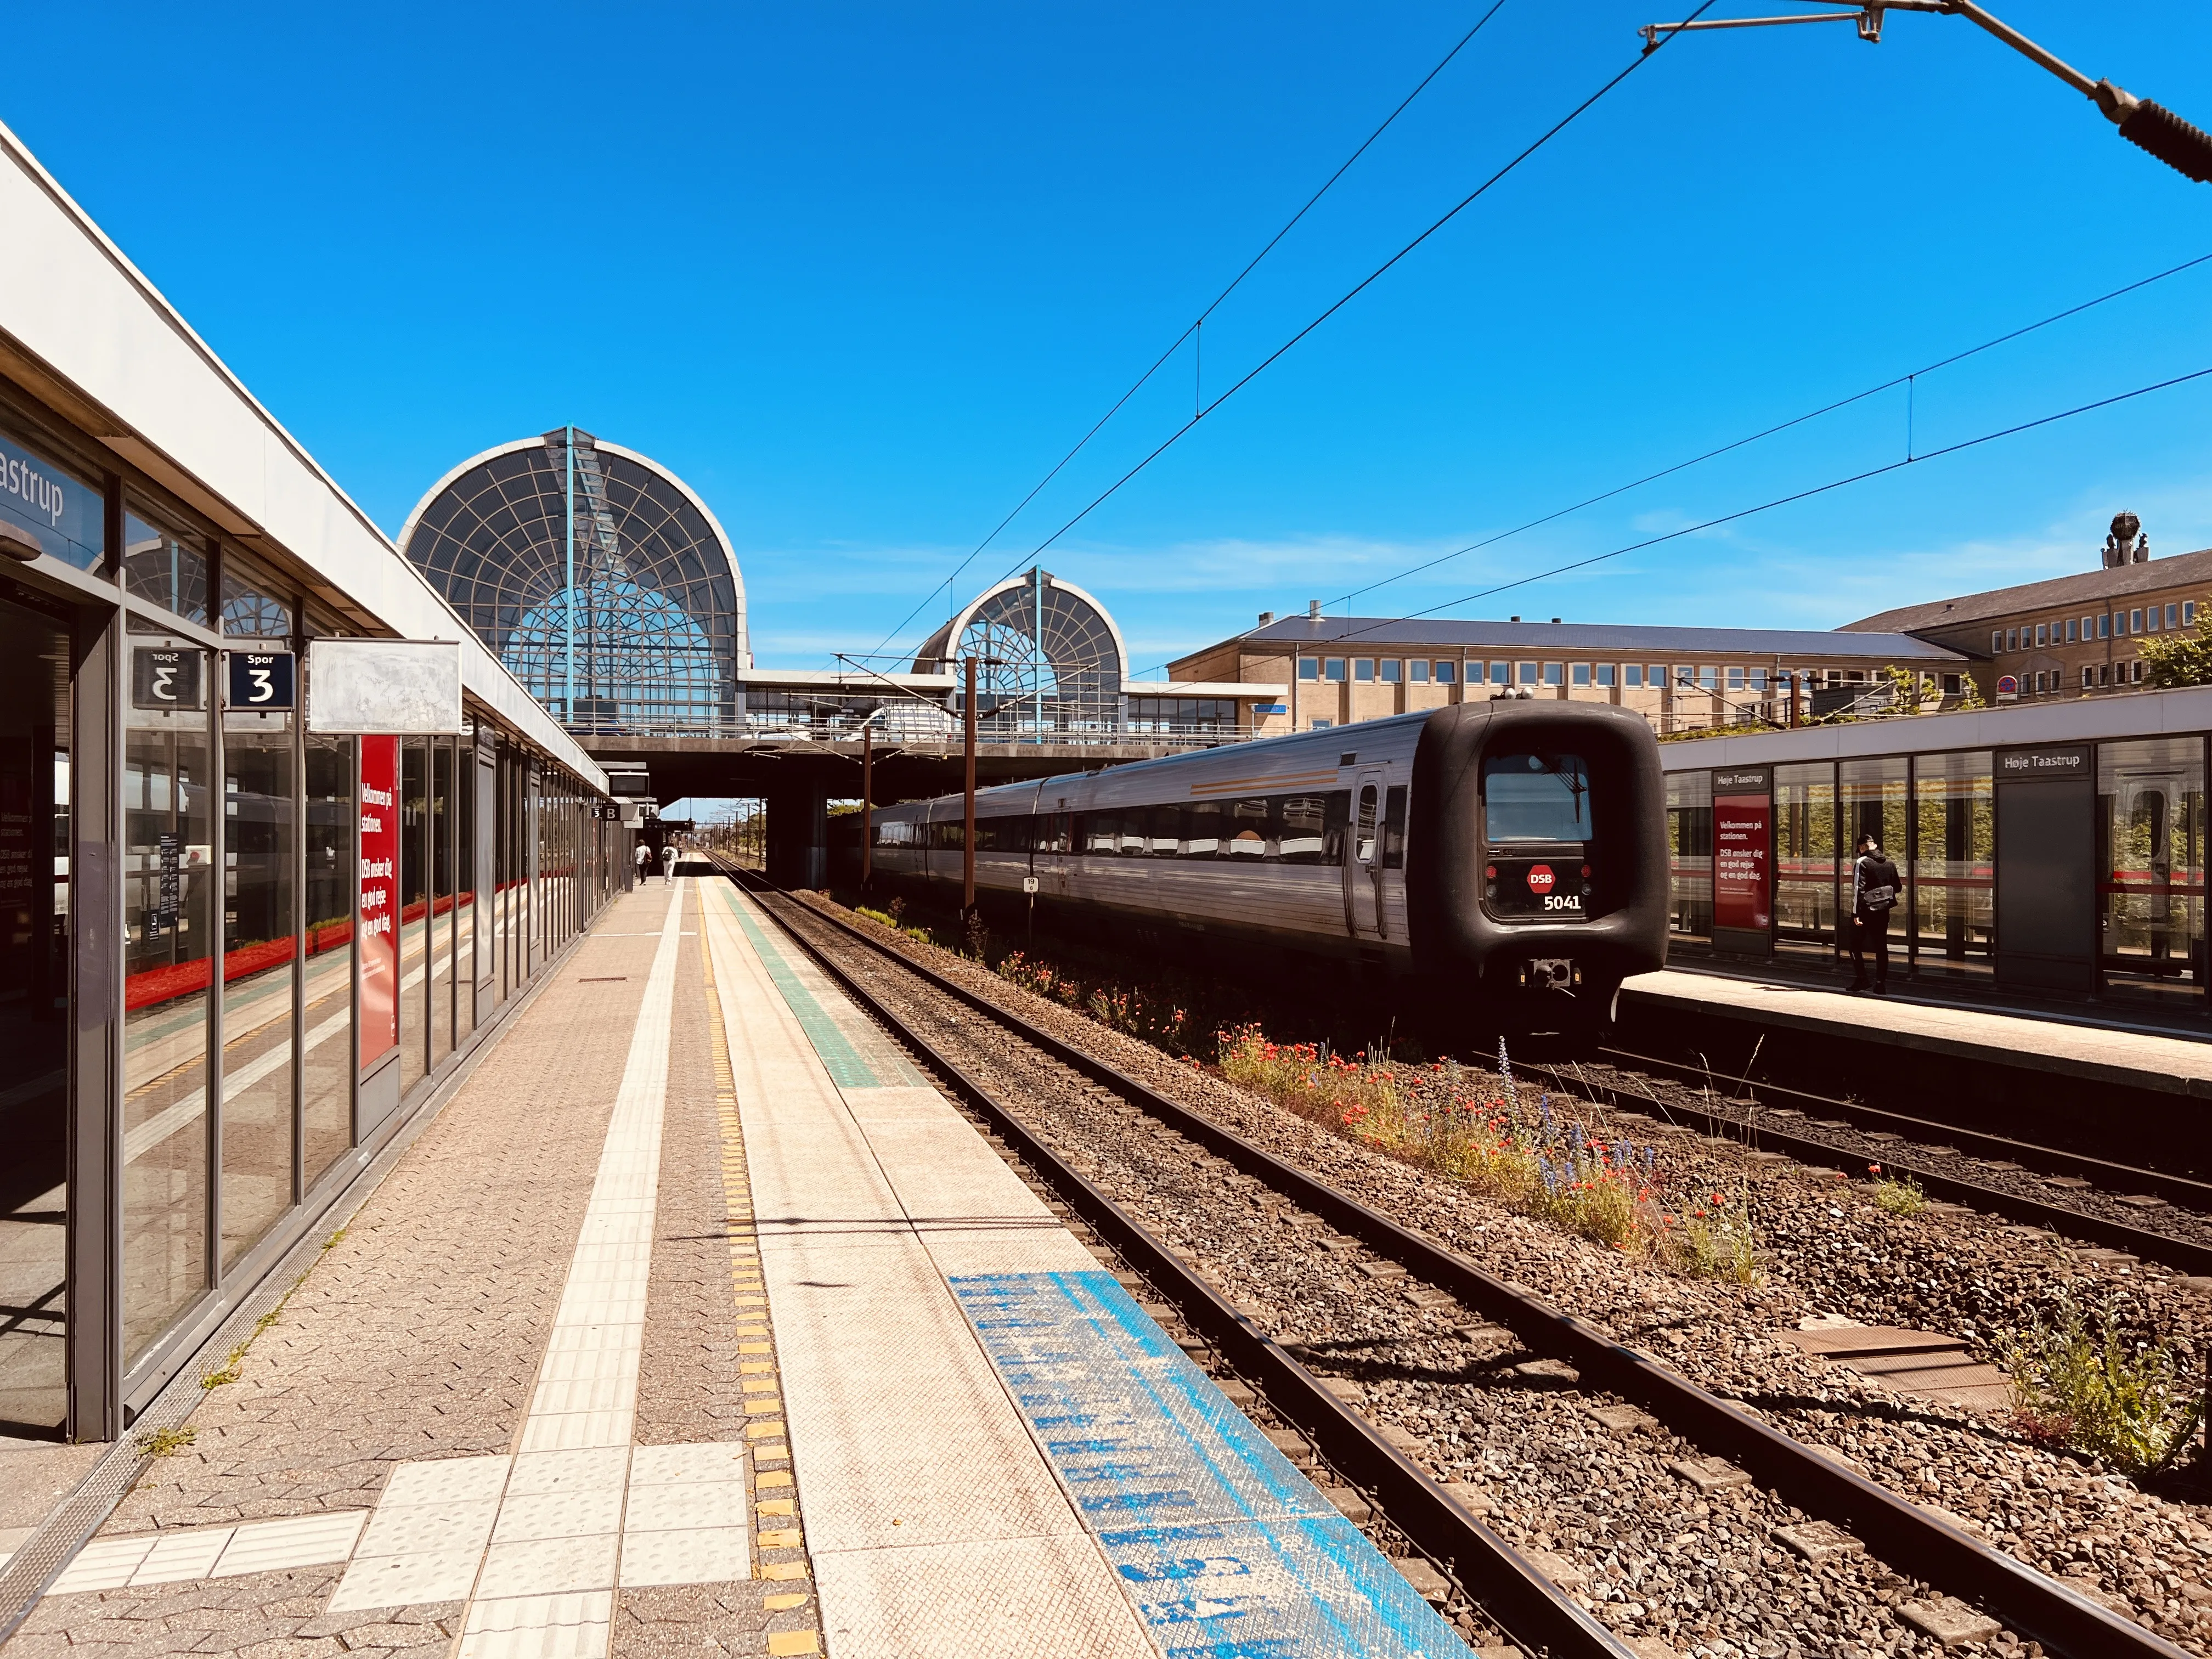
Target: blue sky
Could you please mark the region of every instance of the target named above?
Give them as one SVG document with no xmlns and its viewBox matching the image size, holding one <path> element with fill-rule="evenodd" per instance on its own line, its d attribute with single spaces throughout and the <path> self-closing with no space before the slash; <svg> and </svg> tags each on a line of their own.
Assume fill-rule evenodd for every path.
<svg viewBox="0 0 2212 1659">
<path fill-rule="evenodd" d="M 459 459 L 568 421 L 657 457 L 702 491 L 739 549 L 762 663 L 803 666 L 873 647 L 950 572 L 1475 19 L 1474 6 L 529 7 L 250 8 L 51 7 L 14 16 L 4 118 L 273 410 L 387 530 Z M 1106 599 L 1146 669 L 1279 611 L 1299 609 L 2212 249 L 2212 188 L 2190 184 L 2121 141 L 2087 103 L 1960 20 L 1893 13 L 1879 47 L 1837 26 L 1685 37 L 1276 364 L 1045 554 L 1045 565 Z M 1828 626 L 1897 604 L 2085 568 L 2116 509 L 2136 509 L 2161 553 L 2212 544 L 2212 381 L 2206 380 L 1453 611 L 1616 621 Z M 1206 327 L 1203 384 L 1227 386 L 1636 54 L 1638 25 L 1671 16 L 1665 0 L 1511 1 Z M 1370 595 L 1362 614 L 1417 610 L 1902 456 L 1907 400 L 1897 392 Z M 1913 441 L 1923 450 L 2212 364 L 2212 264 L 1916 384 Z M 2212 126 L 2212 9 L 2163 0 L 2115 7 L 2003 0 L 2003 15 L 2079 65 Z M 1037 544 L 1187 416 L 1194 379 L 1188 349 L 956 583 L 957 599 L 1030 562 Z M 896 636 L 909 647 L 945 610 L 941 599 Z"/>
</svg>

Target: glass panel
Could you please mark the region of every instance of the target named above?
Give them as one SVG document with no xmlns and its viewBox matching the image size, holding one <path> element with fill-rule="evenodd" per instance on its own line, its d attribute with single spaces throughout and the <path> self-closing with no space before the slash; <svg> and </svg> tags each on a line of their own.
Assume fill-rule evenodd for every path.
<svg viewBox="0 0 2212 1659">
<path fill-rule="evenodd" d="M 5 438 L 0 438 L 0 539 L 32 544 L 40 550 L 83 571 L 96 569 L 103 563 L 105 502 L 100 490 L 38 454 Z"/>
<path fill-rule="evenodd" d="M 453 925 L 454 870 L 453 840 L 454 817 L 452 808 L 455 750 L 449 739 L 431 739 L 430 857 L 434 890 L 431 916 L 430 1064 L 434 1066 L 452 1053 L 453 1042 Z"/>
<path fill-rule="evenodd" d="M 225 1270 L 291 1206 L 293 1188 L 294 1014 L 297 922 L 293 738 L 289 714 L 233 714 L 224 715 L 225 861 L 221 1226 Z"/>
<path fill-rule="evenodd" d="M 1914 841 L 1911 862 L 1914 887 L 1914 940 L 1917 969 L 1988 973 L 1992 944 L 1994 830 L 1991 753 L 1981 750 L 1919 756 L 1914 768 Z"/>
<path fill-rule="evenodd" d="M 1670 927 L 1676 934 L 1710 939 L 1712 911 L 1712 814 L 1710 771 L 1700 770 L 1667 775 L 1671 897 Z"/>
<path fill-rule="evenodd" d="M 126 941 L 123 1196 L 124 1363 L 133 1363 L 207 1285 L 209 1124 L 207 1109 L 208 1022 L 213 932 L 210 925 L 212 766 L 206 715 L 190 708 L 140 708 L 136 665 L 157 648 L 134 644 L 134 693 L 127 716 L 124 822 Z M 207 653 L 178 641 L 159 647 L 164 664 L 204 689 L 209 679 Z"/>
<path fill-rule="evenodd" d="M 1837 934 L 1837 824 L 1834 766 L 1830 763 L 1777 767 L 1773 774 L 1777 938 L 1778 950 L 1796 943 L 1825 955 L 1832 952 Z"/>
<path fill-rule="evenodd" d="M 1901 756 L 1839 762 L 1838 780 L 1845 834 L 1845 859 L 1855 857 L 1860 836 L 1869 834 L 1876 837 L 1885 853 L 1902 867 L 1907 844 L 1909 761 Z M 1893 940 L 1903 942 L 1910 928 L 1909 906 L 1900 902 L 1887 910 L 1887 931 Z M 1840 872 L 1839 887 L 1848 905 L 1850 873 L 1848 866 Z"/>
<path fill-rule="evenodd" d="M 1583 842 L 1590 839 L 1589 816 L 1589 784 L 1583 762 L 1577 756 L 1522 754 L 1486 757 L 1482 769 L 1485 843 L 1496 846 L 1512 842 Z"/>
<path fill-rule="evenodd" d="M 204 550 L 196 541 L 141 518 L 137 513 L 125 514 L 125 584 L 131 594 L 159 605 L 194 623 L 205 624 L 208 619 L 208 562 Z"/>
<path fill-rule="evenodd" d="M 293 632 L 293 611 L 289 601 L 269 592 L 270 585 L 259 579 L 234 556 L 227 555 L 223 562 L 221 583 L 221 631 L 226 635 L 276 640 L 287 639 Z"/>
<path fill-rule="evenodd" d="M 456 936 L 455 1044 L 464 1042 L 474 1030 L 478 953 L 483 946 L 478 934 L 482 913 L 476 863 L 477 809 L 479 768 L 473 740 L 464 737 L 458 747 L 456 788 L 456 900 L 454 908 Z"/>
<path fill-rule="evenodd" d="M 2204 760 L 2202 739 L 2189 738 L 2102 744 L 2098 750 L 2102 911 L 2100 952 L 2108 990 L 2122 994 L 2201 1004 L 2204 978 Z"/>
<path fill-rule="evenodd" d="M 0 1048 L 8 1060 L 0 1106 L 0 1434 L 51 1434 L 63 1427 L 66 1413 L 65 1340 L 69 1011 L 67 951 L 70 651 L 66 634 L 38 613 L 0 603 Z M 0 491 L 0 508 L 17 498 Z"/>
<path fill-rule="evenodd" d="M 302 1168 L 310 1186 L 351 1146 L 351 1055 L 356 761 L 351 738 L 309 736 L 306 751 L 306 935 Z"/>
<path fill-rule="evenodd" d="M 400 1085 L 403 1095 L 425 1073 L 428 1043 L 426 1015 L 428 1008 L 428 872 L 427 863 L 428 817 L 428 748 L 422 739 L 409 739 L 401 743 L 400 910 L 401 921 L 399 1018 Z"/>
</svg>

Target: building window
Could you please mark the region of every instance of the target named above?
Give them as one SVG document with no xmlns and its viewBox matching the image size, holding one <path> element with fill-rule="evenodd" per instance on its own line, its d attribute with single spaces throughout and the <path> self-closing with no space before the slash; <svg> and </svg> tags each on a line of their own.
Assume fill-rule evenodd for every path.
<svg viewBox="0 0 2212 1659">
<path fill-rule="evenodd" d="M 2196 601 L 2191 600 L 2181 602 L 2180 615 L 2181 623 L 2184 627 L 2191 627 L 2195 625 L 2195 617 Z"/>
<path fill-rule="evenodd" d="M 1430 662 L 1425 659 L 1409 659 L 1406 664 L 1407 678 L 1413 684 L 1426 684 L 1430 677 Z"/>
<path fill-rule="evenodd" d="M 1312 682 L 1319 679 L 1319 662 L 1317 659 L 1300 658 L 1297 664 L 1297 677 L 1301 681 Z"/>
<path fill-rule="evenodd" d="M 2111 613 L 2103 613 L 2098 618 L 2097 638 L 2106 639 L 2111 637 L 2111 629 L 2112 617 Z"/>
<path fill-rule="evenodd" d="M 1664 665 L 1651 665 L 1649 670 L 1649 683 L 1651 686 L 1662 688 L 1668 684 L 1668 671 Z"/>
<path fill-rule="evenodd" d="M 1697 672 L 1698 684 L 1706 691 L 1717 691 L 1720 686 L 1719 672 L 1717 666 L 1705 665 L 1699 667 Z"/>
<path fill-rule="evenodd" d="M 2094 684 L 2094 669 L 2085 664 L 2081 670 L 2081 682 L 2083 689 L 2091 689 Z"/>
<path fill-rule="evenodd" d="M 1533 662 L 1523 662 L 1517 665 L 1516 678 L 1520 684 L 1532 685 L 1539 682 L 1539 665 Z"/>
<path fill-rule="evenodd" d="M 1962 690 L 1962 676 L 1957 673 L 1946 673 L 1942 677 L 1942 692 L 1945 696 L 1955 696 L 1960 695 Z"/>
<path fill-rule="evenodd" d="M 2065 624 L 2065 641 L 2069 643 L 2075 642 L 2077 637 L 2076 629 L 2077 624 L 2074 618 L 2067 618 Z"/>
<path fill-rule="evenodd" d="M 2079 636 L 2083 641 L 2088 641 L 2095 636 L 2094 624 L 2095 621 L 2094 615 L 2086 615 L 2080 618 L 2079 628 L 2080 632 Z"/>
<path fill-rule="evenodd" d="M 2177 606 L 2173 604 L 2168 604 L 2164 608 L 2165 628 L 2171 629 L 2176 627 L 2178 619 Z"/>
<path fill-rule="evenodd" d="M 1572 665 L 1571 684 L 1578 687 L 1588 687 L 1591 683 L 1591 665 L 1577 663 Z"/>
<path fill-rule="evenodd" d="M 1354 680 L 1359 682 L 1371 682 L 1375 677 L 1375 659 L 1352 659 L 1352 676 Z"/>
<path fill-rule="evenodd" d="M 1448 659 L 1438 659 L 1434 663 L 1435 678 L 1437 684 L 1449 684 L 1457 682 L 1457 663 Z M 1476 672 L 1480 678 L 1480 669 Z"/>
<path fill-rule="evenodd" d="M 1346 659 L 1325 659 L 1324 668 L 1324 678 L 1333 682 L 1342 682 L 1346 678 Z"/>
<path fill-rule="evenodd" d="M 1763 692 L 1767 687 L 1767 671 L 1764 668 L 1752 668 L 1747 672 L 1747 684 L 1752 690 Z"/>
<path fill-rule="evenodd" d="M 2047 628 L 2041 623 L 2035 626 L 2035 646 L 2039 648 L 2047 645 Z"/>
<path fill-rule="evenodd" d="M 1382 659 L 1380 664 L 1380 679 L 1387 684 L 1399 684 L 1401 678 L 1401 665 L 1400 659 Z"/>
<path fill-rule="evenodd" d="M 1993 655 L 2001 653 L 2003 649 L 2003 632 L 2000 629 L 1992 632 L 1991 650 Z"/>
<path fill-rule="evenodd" d="M 1334 722 L 1328 719 L 1317 719 L 1311 720 L 1310 729 L 1316 731 L 1331 730 Z"/>
<path fill-rule="evenodd" d="M 1745 689 L 1746 680 L 1744 669 L 1740 666 L 1731 666 L 1727 671 L 1727 682 L 1729 689 L 1732 690 L 1740 690 Z"/>
<path fill-rule="evenodd" d="M 1643 665 L 1629 664 L 1623 667 L 1623 684 L 1627 687 L 1641 688 L 1644 683 L 1644 669 Z"/>
<path fill-rule="evenodd" d="M 2039 696 L 2046 690 L 2046 673 L 2039 670 L 2034 676 L 2034 690 Z"/>
<path fill-rule="evenodd" d="M 1510 665 L 1505 662 L 1492 660 L 1488 666 L 1488 676 L 1490 683 L 1502 685 L 1510 684 Z"/>
<path fill-rule="evenodd" d="M 1595 684 L 1601 687 L 1612 687 L 1616 684 L 1617 665 L 1607 663 L 1595 665 Z"/>
<path fill-rule="evenodd" d="M 2017 630 L 2009 629 L 2005 631 L 2005 650 L 2009 652 L 2018 649 Z"/>
<path fill-rule="evenodd" d="M 1565 683 L 1565 665 L 1554 662 L 1549 662 L 1543 665 L 1543 684 L 1548 686 L 1562 686 Z"/>
<path fill-rule="evenodd" d="M 2143 630 L 2143 611 L 2140 609 L 2132 609 L 2129 614 L 2129 633 L 2140 635 Z"/>
<path fill-rule="evenodd" d="M 2129 672 L 2133 683 L 2141 684 L 2143 676 L 2143 665 L 2140 658 L 2133 660 Z"/>
</svg>

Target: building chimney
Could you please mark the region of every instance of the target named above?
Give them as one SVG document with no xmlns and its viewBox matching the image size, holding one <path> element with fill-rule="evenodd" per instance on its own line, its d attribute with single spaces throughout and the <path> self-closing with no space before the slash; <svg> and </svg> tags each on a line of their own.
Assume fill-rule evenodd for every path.
<svg viewBox="0 0 2212 1659">
<path fill-rule="evenodd" d="M 1510 617 L 1510 621 L 1516 623 L 1522 622 L 1522 618 L 1519 614 L 1515 614 Z"/>
<path fill-rule="evenodd" d="M 1552 623 L 1556 624 L 1561 623 L 1562 620 L 1559 617 L 1553 617 L 1551 620 Z"/>
<path fill-rule="evenodd" d="M 1310 619 L 1319 620 L 1322 616 L 1322 602 L 1318 599 L 1310 600 L 1308 615 Z"/>
<path fill-rule="evenodd" d="M 2112 519 L 2103 555 L 2103 567 L 2108 568 L 2120 568 L 2130 564 L 2148 562 L 2150 556 L 2148 537 L 2142 533 L 2140 519 L 2133 512 L 2123 511 Z"/>
<path fill-rule="evenodd" d="M 1271 611 L 1263 611 L 1258 613 L 1258 623 L 1261 626 L 1271 624 L 1275 619 L 1275 613 Z"/>
</svg>

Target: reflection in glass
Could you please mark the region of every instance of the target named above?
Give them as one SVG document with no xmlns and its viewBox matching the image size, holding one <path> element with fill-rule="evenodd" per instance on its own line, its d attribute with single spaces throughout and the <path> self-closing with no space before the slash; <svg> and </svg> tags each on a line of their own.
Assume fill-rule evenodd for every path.
<svg viewBox="0 0 2212 1659">
<path fill-rule="evenodd" d="M 0 1049 L 8 1060 L 0 1088 L 0 1434 L 51 1434 L 64 1425 L 67 1408 L 64 1352 L 66 1332 L 68 958 L 69 652 L 66 634 L 43 616 L 0 602 Z"/>
<path fill-rule="evenodd" d="M 453 1042 L 453 947 L 455 933 L 453 792 L 454 750 L 449 739 L 430 739 L 431 787 L 429 808 L 430 863 L 433 877 L 433 898 L 430 914 L 430 1065 L 434 1067 L 452 1052 Z"/>
<path fill-rule="evenodd" d="M 282 641 L 293 633 L 293 610 L 289 602 L 265 591 L 267 585 L 252 577 L 242 567 L 242 562 L 226 554 L 221 575 L 221 630 L 225 635 Z"/>
<path fill-rule="evenodd" d="M 1988 969 L 1992 945 L 1993 914 L 1994 822 L 1991 752 L 1980 750 L 1917 756 L 1915 761 L 1913 794 L 1914 843 L 1911 860 L 1917 970 Z"/>
<path fill-rule="evenodd" d="M 213 934 L 210 911 L 217 875 L 211 865 L 210 754 L 205 714 L 131 708 L 126 744 L 124 811 L 125 916 L 126 933 L 123 1206 L 123 1315 L 125 1364 L 132 1363 L 208 1285 L 208 1029 Z"/>
<path fill-rule="evenodd" d="M 1710 939 L 1712 922 L 1712 811 L 1710 771 L 1672 773 L 1667 777 L 1670 886 L 1670 927 L 1676 934 Z"/>
<path fill-rule="evenodd" d="M 1826 762 L 1776 768 L 1773 773 L 1777 949 L 1808 945 L 1824 954 L 1832 951 L 1837 934 L 1837 823 L 1834 766 Z"/>
<path fill-rule="evenodd" d="M 400 924 L 398 1014 L 402 1095 L 425 1073 L 427 1050 L 428 896 L 428 752 L 422 739 L 401 741 L 399 899 Z"/>
<path fill-rule="evenodd" d="M 125 589 L 137 598 L 151 602 L 194 623 L 205 624 L 208 620 L 208 562 L 204 550 L 194 541 L 146 521 L 135 513 L 125 513 L 124 573 Z"/>
<path fill-rule="evenodd" d="M 295 963 L 297 953 L 293 738 L 289 714 L 242 713 L 224 715 L 225 853 L 221 1227 L 225 1271 L 289 1208 L 292 1200 Z"/>
<path fill-rule="evenodd" d="M 456 809 L 455 990 L 455 1045 L 465 1042 L 474 1029 L 479 927 L 481 921 L 476 851 L 478 765 L 472 738 L 465 736 L 458 745 L 457 772 L 454 798 Z"/>
<path fill-rule="evenodd" d="M 1514 841 L 1582 843 L 1591 839 L 1589 776 L 1580 757 L 1570 755 L 1509 755 L 1485 758 L 1482 781 L 1486 841 L 1494 845 Z"/>
<path fill-rule="evenodd" d="M 349 1147 L 351 1141 L 352 1000 L 356 762 L 354 738 L 310 735 L 306 744 L 306 939 L 302 1126 L 303 1180 L 310 1187 Z"/>
<path fill-rule="evenodd" d="M 1850 860 L 1856 858 L 1858 841 L 1863 835 L 1873 834 L 1901 873 L 1907 865 L 1908 781 L 1909 763 L 1903 756 L 1843 761 L 1838 765 L 1838 787 L 1845 833 L 1844 865 L 1838 873 L 1838 909 L 1849 907 L 1851 895 Z M 1911 921 L 1907 905 L 1899 902 L 1887 911 L 1887 929 L 1893 940 L 1903 942 Z"/>
<path fill-rule="evenodd" d="M 2100 858 L 2100 951 L 2109 990 L 2124 994 L 2201 1001 L 2204 982 L 2204 846 L 2205 772 L 2202 738 L 2188 738 L 2101 744 L 2098 748 Z"/>
</svg>

